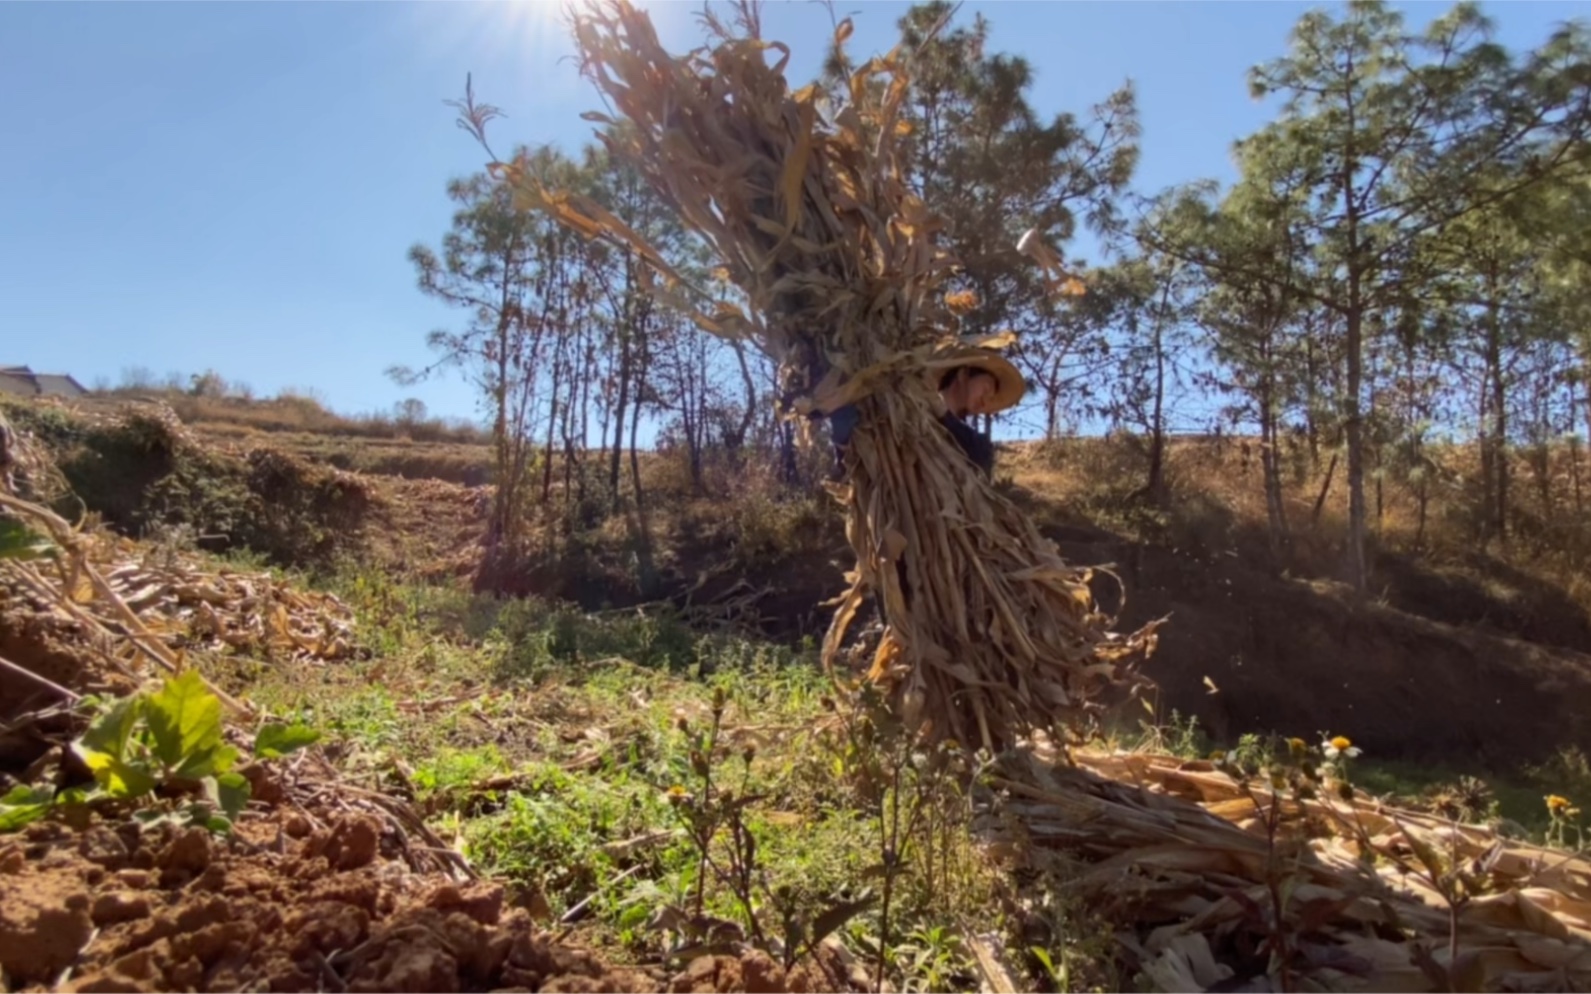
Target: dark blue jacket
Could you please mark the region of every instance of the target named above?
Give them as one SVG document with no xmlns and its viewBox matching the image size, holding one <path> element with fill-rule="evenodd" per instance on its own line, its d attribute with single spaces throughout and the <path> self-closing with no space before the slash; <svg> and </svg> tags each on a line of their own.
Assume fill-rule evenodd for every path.
<svg viewBox="0 0 1591 994">
<path fill-rule="evenodd" d="M 994 447 L 990 438 L 959 418 L 947 412 L 940 417 L 940 423 L 946 427 L 965 455 L 986 476 L 992 476 L 994 457 Z M 851 434 L 858 421 L 858 413 L 854 405 L 849 405 L 835 411 L 830 417 L 831 433 L 835 449 L 836 466 L 838 467 Z"/>
</svg>

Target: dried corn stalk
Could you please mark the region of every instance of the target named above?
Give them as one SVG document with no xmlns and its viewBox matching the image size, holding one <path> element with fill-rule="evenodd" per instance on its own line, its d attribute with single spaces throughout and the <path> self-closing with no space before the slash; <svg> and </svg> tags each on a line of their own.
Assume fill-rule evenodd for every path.
<svg viewBox="0 0 1591 994">
<path fill-rule="evenodd" d="M 815 86 L 791 92 L 782 73 L 790 53 L 782 44 L 721 32 L 715 46 L 676 58 L 662 48 L 648 18 L 622 0 L 576 18 L 576 36 L 585 71 L 612 103 L 616 115 L 587 114 L 612 155 L 636 167 L 682 221 L 706 239 L 750 305 L 744 310 L 719 301 L 708 314 L 683 301 L 680 275 L 632 229 L 592 200 L 542 186 L 523 161 L 493 166 L 528 205 L 589 236 L 619 242 L 649 261 L 675 299 L 710 333 L 753 341 L 778 363 L 789 413 L 827 413 L 854 401 L 861 417 L 848 451 L 848 482 L 835 491 L 849 515 L 848 536 L 858 561 L 823 647 L 831 661 L 869 592 L 881 595 L 889 622 L 869 676 L 893 688 L 905 718 L 922 722 L 929 735 L 1000 747 L 1030 729 L 1078 729 L 1105 690 L 1128 681 L 1134 665 L 1153 645 L 1153 626 L 1125 638 L 1111 633 L 1088 588 L 1089 572 L 1069 566 L 1026 516 L 982 479 L 942 427 L 927 372 L 949 364 L 940 351 L 956 322 L 943 300 L 943 281 L 957 263 L 934 239 L 940 222 L 904 182 L 899 141 L 909 131 L 899 114 L 910 85 L 900 53 L 869 61 L 849 81 L 849 103 L 823 120 Z"/>
<path fill-rule="evenodd" d="M 1591 865 L 1583 857 L 1505 839 L 1485 827 L 1458 825 L 1426 813 L 1392 807 L 1356 792 L 1351 802 L 1325 797 L 1301 801 L 1256 785 L 1252 794 L 1212 765 L 1143 754 L 1081 752 L 1074 768 L 1054 768 L 1033 753 L 1011 758 L 994 784 L 1008 797 L 980 828 L 993 849 L 1032 869 L 1059 869 L 1071 892 L 1116 926 L 1126 959 L 1162 990 L 1274 990 L 1285 986 L 1274 960 L 1256 953 L 1268 936 L 1273 894 L 1285 894 L 1293 989 L 1402 991 L 1457 990 L 1591 990 Z M 1473 873 L 1479 889 L 1456 917 L 1419 875 L 1402 871 L 1422 848 Z M 1274 853 L 1267 844 L 1261 813 L 1271 803 L 1285 806 L 1290 830 Z"/>
</svg>

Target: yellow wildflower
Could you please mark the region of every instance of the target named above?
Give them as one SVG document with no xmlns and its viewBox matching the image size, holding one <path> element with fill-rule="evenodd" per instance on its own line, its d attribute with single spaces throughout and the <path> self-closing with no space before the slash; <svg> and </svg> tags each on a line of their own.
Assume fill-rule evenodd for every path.
<svg viewBox="0 0 1591 994">
<path fill-rule="evenodd" d="M 1308 747 L 1305 741 L 1300 738 L 1288 738 L 1286 741 L 1289 751 L 1294 757 L 1301 757 L 1305 755 Z"/>
<path fill-rule="evenodd" d="M 682 803 L 690 799 L 691 795 L 689 791 L 684 787 L 679 785 L 674 785 L 669 787 L 665 794 L 666 798 L 670 804 L 677 804 Z"/>
<path fill-rule="evenodd" d="M 1337 759 L 1342 757 L 1351 758 L 1356 757 L 1361 754 L 1361 750 L 1353 744 L 1351 740 L 1345 736 L 1338 735 L 1329 739 L 1323 743 L 1323 751 L 1328 759 Z"/>
<path fill-rule="evenodd" d="M 1563 796 L 1552 794 L 1545 797 L 1546 806 L 1550 814 L 1556 817 L 1565 817 L 1572 810 L 1570 801 Z"/>
</svg>

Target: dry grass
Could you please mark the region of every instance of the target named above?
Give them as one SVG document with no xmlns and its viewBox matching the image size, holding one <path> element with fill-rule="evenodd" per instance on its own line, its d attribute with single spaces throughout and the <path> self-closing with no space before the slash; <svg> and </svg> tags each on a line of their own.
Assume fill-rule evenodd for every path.
<svg viewBox="0 0 1591 994">
<path fill-rule="evenodd" d="M 97 396 L 112 400 L 157 400 L 167 404 L 188 424 L 227 424 L 265 432 L 302 432 L 362 439 L 393 439 L 424 443 L 485 444 L 485 432 L 470 423 L 437 419 L 401 420 L 385 414 L 350 416 L 333 412 L 315 397 L 288 392 L 268 400 L 243 397 L 198 395 L 182 391 L 127 388 L 103 392 Z"/>
<path fill-rule="evenodd" d="M 248 424 L 222 421 L 198 421 L 194 426 L 197 434 L 224 447 L 250 447 L 267 443 L 293 452 L 310 460 L 353 472 L 410 479 L 434 479 L 470 486 L 484 485 L 490 479 L 491 449 L 485 444 L 424 441 L 403 437 L 367 437 L 310 430 L 263 430 Z"/>
<path fill-rule="evenodd" d="M 1512 459 L 1512 535 L 1507 543 L 1480 538 L 1479 456 L 1474 445 L 1441 445 L 1426 451 L 1437 471 L 1429 476 L 1425 528 L 1420 529 L 1420 483 L 1389 472 L 1380 484 L 1366 484 L 1372 542 L 1383 553 L 1418 561 L 1422 570 L 1460 577 L 1473 584 L 1492 587 L 1499 601 L 1529 597 L 1520 585 L 1551 588 L 1591 613 L 1591 531 L 1573 479 L 1587 470 L 1574 464 L 1585 455 L 1560 445 L 1535 465 L 1527 453 Z M 1254 563 L 1266 560 L 1266 511 L 1257 439 L 1240 437 L 1175 439 L 1169 447 L 1166 465 L 1172 493 L 1164 508 L 1150 508 L 1126 499 L 1144 483 L 1145 467 L 1139 446 L 1130 438 L 1113 436 L 1011 444 L 1001 464 L 1017 483 L 1098 524 L 1119 528 L 1130 538 L 1173 546 L 1229 549 Z M 1315 510 L 1330 465 L 1327 452 L 1317 468 L 1301 445 L 1283 454 L 1283 495 L 1293 548 L 1283 566 L 1298 576 L 1335 577 L 1340 569 L 1348 509 L 1344 470 L 1340 460 L 1317 517 Z M 1591 502 L 1590 481 L 1583 487 L 1584 501 Z"/>
</svg>

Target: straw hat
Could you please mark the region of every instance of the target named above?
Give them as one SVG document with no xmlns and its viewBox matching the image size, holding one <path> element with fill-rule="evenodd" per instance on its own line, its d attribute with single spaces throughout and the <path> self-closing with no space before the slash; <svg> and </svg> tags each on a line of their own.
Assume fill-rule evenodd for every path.
<svg viewBox="0 0 1591 994">
<path fill-rule="evenodd" d="M 987 408 L 990 414 L 1014 407 L 1025 394 L 1026 386 L 1025 379 L 1015 365 L 999 352 L 1015 341 L 1015 335 L 1008 333 L 984 338 L 962 338 L 956 344 L 936 355 L 929 365 L 929 375 L 935 389 L 947 374 L 957 369 L 970 368 L 987 372 L 995 378 L 996 388 Z"/>
</svg>

